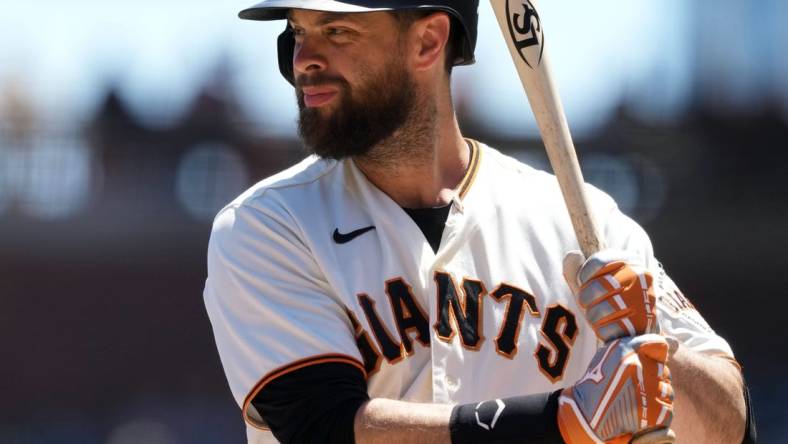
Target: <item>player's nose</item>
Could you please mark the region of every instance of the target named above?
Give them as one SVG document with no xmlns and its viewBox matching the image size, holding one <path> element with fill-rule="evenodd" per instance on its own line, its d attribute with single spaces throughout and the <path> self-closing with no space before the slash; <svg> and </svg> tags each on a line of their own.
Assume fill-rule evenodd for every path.
<svg viewBox="0 0 788 444">
<path fill-rule="evenodd" d="M 296 74 L 304 74 L 313 73 L 325 70 L 327 67 L 327 60 L 321 50 L 321 45 L 318 38 L 312 37 L 306 37 L 297 43 L 294 51 L 293 62 L 294 70 Z"/>
</svg>

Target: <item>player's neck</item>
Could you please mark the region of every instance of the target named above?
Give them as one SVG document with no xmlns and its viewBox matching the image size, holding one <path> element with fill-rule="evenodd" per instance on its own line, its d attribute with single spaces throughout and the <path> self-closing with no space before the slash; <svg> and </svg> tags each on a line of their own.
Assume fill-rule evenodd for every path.
<svg viewBox="0 0 788 444">
<path fill-rule="evenodd" d="M 461 134 L 451 103 L 449 102 L 432 106 L 423 106 L 405 128 L 399 130 L 381 146 L 374 148 L 378 152 L 386 152 L 385 160 L 373 158 L 354 158 L 355 163 L 371 182 L 384 192 L 403 208 L 426 208 L 444 206 L 454 198 L 456 188 L 462 180 L 468 167 L 470 159 L 470 149 Z"/>
</svg>

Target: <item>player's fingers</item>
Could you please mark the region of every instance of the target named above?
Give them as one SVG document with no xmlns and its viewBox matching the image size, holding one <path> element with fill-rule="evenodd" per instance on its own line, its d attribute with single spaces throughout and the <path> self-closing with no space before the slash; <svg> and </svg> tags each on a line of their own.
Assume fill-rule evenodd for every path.
<svg viewBox="0 0 788 444">
<path fill-rule="evenodd" d="M 619 324 L 609 324 L 604 326 L 599 327 L 595 327 L 595 330 L 599 339 L 604 342 L 608 342 L 615 339 L 624 337 L 632 335 L 626 330 L 622 328 Z"/>
<path fill-rule="evenodd" d="M 637 265 L 637 261 L 628 253 L 616 250 L 604 250 L 594 254 L 588 258 L 582 266 L 579 273 L 579 278 L 580 282 L 586 282 L 594 278 L 626 264 Z"/>
<path fill-rule="evenodd" d="M 664 365 L 662 369 L 662 374 L 660 375 L 661 379 L 665 380 L 666 381 L 671 381 L 672 376 L 668 366 Z"/>
<path fill-rule="evenodd" d="M 653 422 L 656 426 L 669 427 L 673 419 L 673 404 L 674 394 L 671 384 L 661 381 L 659 385 L 660 391 L 652 405 L 657 411 L 656 416 L 656 420 Z"/>
<path fill-rule="evenodd" d="M 578 297 L 578 301 L 586 311 L 586 316 L 589 321 L 593 323 L 597 323 L 602 319 L 618 311 L 608 302 L 599 300 L 600 292 L 597 285 L 591 285 L 582 289 Z"/>
<path fill-rule="evenodd" d="M 642 432 L 634 436 L 630 443 L 631 444 L 669 444 L 675 442 L 675 433 L 669 428 L 658 428 Z"/>
<path fill-rule="evenodd" d="M 584 255 L 579 251 L 574 250 L 567 253 L 563 261 L 563 274 L 566 281 L 573 293 L 577 295 L 580 287 L 578 279 L 578 274 L 581 267 L 585 261 Z"/>
<path fill-rule="evenodd" d="M 655 335 L 644 335 L 647 336 L 654 336 L 660 340 L 653 340 L 637 345 L 638 354 L 642 357 L 650 358 L 662 364 L 667 363 L 669 347 L 666 341 L 662 337 Z"/>
<path fill-rule="evenodd" d="M 633 313 L 633 309 L 629 308 L 626 306 L 621 307 L 616 305 L 615 302 L 605 301 L 600 302 L 587 307 L 586 313 L 586 317 L 593 325 L 600 327 L 608 324 L 622 321 L 624 319 L 628 319 Z M 630 336 L 636 336 L 636 332 L 631 332 Z"/>
<path fill-rule="evenodd" d="M 671 384 L 667 382 L 661 381 L 658 385 L 659 389 L 659 393 L 657 398 L 661 403 L 665 405 L 672 406 L 673 401 L 675 396 L 674 391 Z"/>
<path fill-rule="evenodd" d="M 650 425 L 667 427 L 671 424 L 673 416 L 673 406 L 674 392 L 671 384 L 669 368 L 665 364 L 668 352 L 668 345 L 662 336 L 654 335 L 645 335 L 633 341 L 639 357 L 641 366 L 643 389 L 647 396 L 647 402 L 643 405 L 644 409 L 643 413 L 648 419 Z"/>
<path fill-rule="evenodd" d="M 627 336 L 636 336 L 637 332 L 630 328 L 626 327 L 632 323 L 627 324 L 625 317 L 629 314 L 625 311 L 617 311 L 612 308 L 610 304 L 604 303 L 591 306 L 586 313 L 586 317 L 592 325 L 600 339 L 606 342 L 612 339 Z"/>
<path fill-rule="evenodd" d="M 642 356 L 653 359 L 660 362 L 664 362 L 666 359 L 669 346 L 664 336 L 652 333 L 650 334 L 644 334 L 631 339 L 628 343 L 628 345 L 638 352 Z"/>
<path fill-rule="evenodd" d="M 584 308 L 588 308 L 593 305 L 602 302 L 619 291 L 620 286 L 617 288 L 608 283 L 602 278 L 597 278 L 584 283 L 580 288 L 578 295 L 579 301 Z"/>
<path fill-rule="evenodd" d="M 669 353 L 668 351 L 669 360 L 673 355 L 677 350 L 678 350 L 680 342 L 675 337 L 669 336 L 664 336 L 664 338 L 668 344 L 669 348 Z"/>
</svg>

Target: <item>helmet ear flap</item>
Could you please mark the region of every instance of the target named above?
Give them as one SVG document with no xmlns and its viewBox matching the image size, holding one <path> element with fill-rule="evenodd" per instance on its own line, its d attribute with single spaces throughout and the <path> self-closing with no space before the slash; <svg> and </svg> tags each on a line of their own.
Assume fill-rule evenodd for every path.
<svg viewBox="0 0 788 444">
<path fill-rule="evenodd" d="M 292 28 L 288 25 L 284 32 L 280 34 L 277 41 L 278 49 L 278 61 L 280 72 L 283 76 L 291 85 L 295 86 L 295 81 L 293 67 L 293 59 L 294 55 L 295 41 Z"/>
</svg>

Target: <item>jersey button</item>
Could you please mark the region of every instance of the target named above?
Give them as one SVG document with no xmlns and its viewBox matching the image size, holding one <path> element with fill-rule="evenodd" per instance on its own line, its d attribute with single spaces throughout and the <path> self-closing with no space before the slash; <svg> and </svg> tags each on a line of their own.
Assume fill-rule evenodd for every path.
<svg viewBox="0 0 788 444">
<path fill-rule="evenodd" d="M 451 393 L 456 393 L 459 389 L 459 382 L 458 378 L 452 375 L 446 375 L 445 378 L 446 386 L 447 390 Z"/>
</svg>

